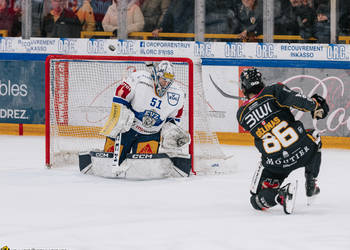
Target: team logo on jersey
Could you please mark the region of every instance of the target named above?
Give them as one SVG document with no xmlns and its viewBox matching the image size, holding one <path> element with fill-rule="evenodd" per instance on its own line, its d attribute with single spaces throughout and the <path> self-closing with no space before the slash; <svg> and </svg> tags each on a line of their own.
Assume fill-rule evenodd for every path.
<svg viewBox="0 0 350 250">
<path fill-rule="evenodd" d="M 142 118 L 142 123 L 144 127 L 149 128 L 155 125 L 155 124 L 159 119 L 160 121 L 160 115 L 156 112 L 153 110 L 146 110 Z"/>
<path fill-rule="evenodd" d="M 176 93 L 170 92 L 168 90 L 167 95 L 168 99 L 168 103 L 173 106 L 176 106 L 178 104 L 180 97 L 180 95 Z"/>
</svg>

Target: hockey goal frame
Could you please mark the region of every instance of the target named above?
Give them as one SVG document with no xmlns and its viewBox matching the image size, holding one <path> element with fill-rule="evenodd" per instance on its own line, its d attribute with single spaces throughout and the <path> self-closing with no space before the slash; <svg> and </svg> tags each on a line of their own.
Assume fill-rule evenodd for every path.
<svg viewBox="0 0 350 250">
<path fill-rule="evenodd" d="M 158 62 L 163 60 L 167 60 L 171 62 L 179 62 L 188 64 L 188 110 L 188 127 L 191 139 L 191 142 L 189 146 L 189 153 L 192 157 L 191 158 L 192 172 L 196 174 L 194 166 L 194 122 L 194 106 L 193 97 L 194 75 L 194 64 L 191 58 L 183 57 L 150 57 L 128 56 L 109 56 L 87 55 L 48 55 L 45 61 L 45 155 L 45 162 L 47 167 L 50 168 L 52 164 L 51 160 L 50 151 L 51 140 L 50 135 L 50 84 L 51 60 L 94 60 L 117 61 L 130 61 L 128 62 L 136 61 L 140 62 L 145 61 L 153 61 Z"/>
</svg>

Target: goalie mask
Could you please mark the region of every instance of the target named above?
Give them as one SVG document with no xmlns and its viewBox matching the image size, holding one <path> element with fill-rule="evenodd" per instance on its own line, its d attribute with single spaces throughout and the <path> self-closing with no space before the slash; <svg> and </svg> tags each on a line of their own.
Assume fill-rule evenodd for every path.
<svg viewBox="0 0 350 250">
<path fill-rule="evenodd" d="M 241 73 L 240 79 L 241 83 L 241 89 L 244 95 L 248 97 L 249 93 L 257 94 L 265 87 L 264 83 L 262 81 L 262 74 L 255 68 L 251 68 L 247 69 L 243 69 L 245 70 Z"/>
<path fill-rule="evenodd" d="M 158 96 L 161 97 L 164 95 L 174 81 L 174 69 L 173 64 L 168 61 L 161 61 L 158 65 L 157 67 L 153 68 L 152 76 L 154 80 L 155 91 Z"/>
</svg>

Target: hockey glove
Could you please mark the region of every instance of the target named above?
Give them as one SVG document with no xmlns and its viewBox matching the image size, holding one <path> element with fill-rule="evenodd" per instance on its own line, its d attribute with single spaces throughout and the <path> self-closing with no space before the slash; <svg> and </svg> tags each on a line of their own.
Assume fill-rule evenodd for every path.
<svg viewBox="0 0 350 250">
<path fill-rule="evenodd" d="M 168 122 L 164 124 L 164 125 L 161 132 L 161 136 L 162 140 L 161 139 L 161 144 L 163 148 L 171 149 L 180 148 L 185 145 L 190 143 L 191 139 L 189 133 L 178 126 L 170 122 Z"/>
<path fill-rule="evenodd" d="M 315 94 L 311 97 L 315 100 L 316 104 L 316 107 L 314 111 L 311 111 L 312 118 L 315 119 L 320 120 L 318 119 L 323 119 L 327 116 L 329 111 L 329 107 L 326 101 L 323 97 L 318 95 L 319 94 Z"/>
<path fill-rule="evenodd" d="M 121 104 L 112 102 L 112 106 L 111 111 L 108 119 L 106 123 L 100 132 L 100 134 L 114 138 L 116 138 L 117 134 L 119 133 L 123 133 L 129 131 L 133 123 L 135 117 L 134 113 L 125 106 Z"/>
<path fill-rule="evenodd" d="M 118 35 L 118 29 L 116 29 L 113 31 L 113 34 L 116 38 Z"/>
</svg>

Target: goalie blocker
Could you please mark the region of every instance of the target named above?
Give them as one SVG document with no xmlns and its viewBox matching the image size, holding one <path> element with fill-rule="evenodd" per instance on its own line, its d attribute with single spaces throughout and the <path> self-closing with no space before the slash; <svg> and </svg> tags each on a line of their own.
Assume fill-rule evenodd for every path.
<svg viewBox="0 0 350 250">
<path fill-rule="evenodd" d="M 91 152 L 84 152 L 79 154 L 79 167 L 81 173 L 105 177 L 116 177 L 130 179 L 137 179 L 141 180 L 152 179 L 157 179 L 171 177 L 184 177 L 190 175 L 191 167 L 191 156 L 187 154 L 179 154 L 169 155 L 165 153 L 155 154 L 128 154 L 126 160 L 114 170 L 112 166 L 113 160 L 113 153 L 89 151 Z"/>
</svg>

